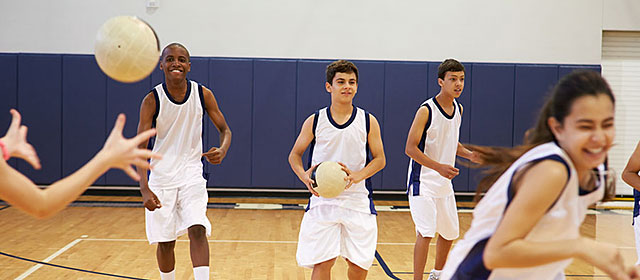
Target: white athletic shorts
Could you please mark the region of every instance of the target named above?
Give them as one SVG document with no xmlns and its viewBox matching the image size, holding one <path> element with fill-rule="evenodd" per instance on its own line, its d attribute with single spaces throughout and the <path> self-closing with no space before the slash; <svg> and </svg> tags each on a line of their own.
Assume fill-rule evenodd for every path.
<svg viewBox="0 0 640 280">
<path fill-rule="evenodd" d="M 174 188 L 168 189 L 150 188 L 160 201 L 162 207 L 151 211 L 145 208 L 146 232 L 149 243 L 168 242 L 176 240 L 178 236 L 187 233 L 188 228 L 194 225 L 201 225 L 205 227 L 207 236 L 211 236 L 211 224 L 206 215 L 208 196 L 206 188 L 206 180 L 202 182 L 193 183 Z"/>
<path fill-rule="evenodd" d="M 375 215 L 361 212 L 333 205 L 320 205 L 312 208 L 304 214 L 300 228 L 296 258 L 299 266 L 311 268 L 316 264 L 341 256 L 363 269 L 368 270 L 374 261 L 377 242 L 377 221 Z"/>
<path fill-rule="evenodd" d="M 637 256 L 637 261 L 635 265 L 640 265 L 640 216 L 638 216 L 633 218 L 634 222 L 633 229 L 634 227 L 635 240 L 635 244 Z"/>
<path fill-rule="evenodd" d="M 456 204 L 455 197 L 452 193 L 451 195 L 444 197 L 415 196 L 409 195 L 409 204 L 412 218 L 415 225 L 416 233 L 424 237 L 435 237 L 436 232 L 446 240 L 453 240 L 459 237 L 459 222 Z"/>
</svg>

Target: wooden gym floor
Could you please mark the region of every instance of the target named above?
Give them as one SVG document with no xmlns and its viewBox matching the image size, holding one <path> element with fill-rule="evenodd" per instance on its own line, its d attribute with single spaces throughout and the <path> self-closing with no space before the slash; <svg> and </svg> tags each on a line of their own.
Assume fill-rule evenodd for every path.
<svg viewBox="0 0 640 280">
<path fill-rule="evenodd" d="M 159 279 L 155 256 L 155 247 L 146 242 L 144 223 L 144 212 L 139 197 L 108 197 L 82 196 L 79 203 L 48 219 L 37 220 L 9 206 L 0 206 L 0 279 Z M 263 199 L 211 198 L 208 214 L 213 226 L 212 235 L 210 239 L 211 279 L 310 279 L 311 270 L 298 267 L 295 258 L 296 244 L 299 225 L 303 215 L 302 204 L 306 204 L 306 199 Z M 378 219 L 379 233 L 377 250 L 383 262 L 376 260 L 370 270 L 367 279 L 391 279 L 384 270 L 385 266 L 398 279 L 411 279 L 413 244 L 415 240 L 413 224 L 405 201 L 376 201 L 379 211 Z M 617 245 L 620 249 L 628 265 L 636 261 L 633 231 L 631 224 L 631 210 L 599 210 L 591 211 L 582 227 L 582 233 L 587 236 Z M 176 279 L 193 279 L 187 239 L 181 236 L 176 246 Z M 567 279 L 608 279 L 602 272 L 581 261 L 575 261 L 566 271 Z M 346 263 L 340 258 L 333 269 L 333 279 L 346 279 Z M 468 229 L 471 219 L 470 210 L 462 209 L 459 213 L 462 234 Z M 430 250 L 427 271 L 432 268 L 436 250 Z M 43 265 L 31 261 L 38 261 L 59 266 Z M 459 207 L 466 208 L 468 204 L 460 203 Z M 107 207 L 100 207 L 99 200 Z"/>
</svg>

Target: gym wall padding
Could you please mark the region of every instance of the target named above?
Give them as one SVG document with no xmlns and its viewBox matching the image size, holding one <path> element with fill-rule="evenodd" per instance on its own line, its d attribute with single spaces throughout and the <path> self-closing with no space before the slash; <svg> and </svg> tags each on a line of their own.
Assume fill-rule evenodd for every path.
<svg viewBox="0 0 640 280">
<path fill-rule="evenodd" d="M 0 68 L 0 95 L 2 98 L 0 104 L 0 137 L 4 135 L 10 124 L 12 119 L 9 110 L 12 108 L 17 108 L 17 86 L 18 84 L 17 79 L 18 75 L 17 71 L 18 59 L 17 55 L 11 54 L 0 54 L 0 64 L 4 66 Z M 10 159 L 9 164 L 15 168 L 17 168 L 17 159 Z"/>
<path fill-rule="evenodd" d="M 297 64 L 295 60 L 273 60 L 257 59 L 254 63 L 253 99 L 252 152 L 252 183 L 253 187 L 270 188 L 286 188 L 295 184 L 295 176 L 289 167 L 287 157 L 292 145 L 292 142 L 296 135 L 295 126 L 296 80 Z"/>
<path fill-rule="evenodd" d="M 29 127 L 29 140 L 36 148 L 43 164 L 43 170 L 35 171 L 25 161 L 12 159 L 10 163 L 38 184 L 48 184 L 76 170 L 100 149 L 120 111 L 128 116 L 124 134 L 128 138 L 136 134 L 140 103 L 153 86 L 163 81 L 163 74 L 158 68 L 147 78 L 134 84 L 123 84 L 106 77 L 99 69 L 92 55 L 0 53 L 0 61 L 4 66 L 0 72 L 0 127 L 4 133 L 10 122 L 9 108 L 17 108 L 23 115 L 23 123 Z M 325 68 L 329 60 L 292 59 L 192 57 L 192 71 L 188 76 L 212 90 L 233 133 L 232 145 L 223 163 L 216 166 L 205 163 L 205 172 L 210 174 L 208 186 L 216 188 L 255 188 L 304 189 L 290 168 L 286 159 L 304 120 L 316 110 L 329 105 L 331 99 L 325 89 Z M 532 125 L 546 94 L 558 79 L 576 69 L 600 70 L 600 65 L 465 63 L 466 70 L 465 89 L 458 100 L 464 108 L 460 142 L 484 145 L 510 146 L 521 143 L 525 130 Z M 437 72 L 438 62 L 369 61 L 354 61 L 360 70 L 359 88 L 354 103 L 374 114 L 380 124 L 388 166 L 373 178 L 374 190 L 404 191 L 409 158 L 403 153 L 407 133 L 417 109 L 422 102 L 438 93 Z M 454 179 L 455 191 L 474 191 L 478 173 L 458 165 L 462 173 Z M 98 180 L 96 185 L 138 185 L 120 170 L 112 170 Z M 218 132 L 209 119 L 205 118 L 204 135 L 205 149 L 219 144 Z"/>
<path fill-rule="evenodd" d="M 18 170 L 37 183 L 49 184 L 61 177 L 62 139 L 62 55 L 28 54 L 19 54 L 18 59 L 18 83 L 17 108 L 22 115 L 22 121 L 29 127 L 27 139 L 37 150 L 43 168 L 39 170 L 33 169 L 29 164 L 23 161 L 18 161 Z"/>
<path fill-rule="evenodd" d="M 429 69 L 427 64 L 421 63 L 390 62 L 385 64 L 384 95 L 384 112 L 394 112 L 377 117 L 381 127 L 382 134 L 385 135 L 383 139 L 387 164 L 383 171 L 383 177 L 382 186 L 388 186 L 385 190 L 406 190 L 405 184 L 398 184 L 398 182 L 406 182 L 409 159 L 405 154 L 405 150 L 406 136 L 411 126 L 412 121 L 417 109 L 427 98 L 427 92 L 428 84 L 433 82 L 433 79 L 427 79 Z"/>
<path fill-rule="evenodd" d="M 252 156 L 251 152 L 253 131 L 251 124 L 253 107 L 252 103 L 253 89 L 253 61 L 249 59 L 218 59 L 209 61 L 209 78 L 210 84 L 206 86 L 212 90 L 220 108 L 232 132 L 231 146 L 222 164 L 214 166 L 210 164 L 205 165 L 210 173 L 208 182 L 208 186 L 241 187 L 252 187 L 251 164 Z M 206 117 L 205 122 L 207 123 L 209 144 L 204 146 L 208 149 L 212 146 L 218 146 L 219 140 L 218 132 L 210 120 Z"/>
<path fill-rule="evenodd" d="M 97 153 L 101 148 L 108 134 L 106 130 L 106 87 L 107 79 L 96 64 L 93 56 L 83 55 L 69 55 L 63 56 L 62 65 L 62 153 L 61 159 L 62 165 L 62 176 L 67 176 L 74 172 L 87 162 L 87 160 Z M 103 186 L 106 182 L 106 178 L 103 174 L 95 183 Z"/>
</svg>

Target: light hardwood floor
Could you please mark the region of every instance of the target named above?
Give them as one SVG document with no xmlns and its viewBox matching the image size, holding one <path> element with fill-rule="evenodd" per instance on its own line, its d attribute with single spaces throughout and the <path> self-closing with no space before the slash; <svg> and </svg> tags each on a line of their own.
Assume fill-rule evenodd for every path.
<svg viewBox="0 0 640 280">
<path fill-rule="evenodd" d="M 143 208 L 123 207 L 69 207 L 54 217 L 44 220 L 34 219 L 13 208 L 0 209 L 0 252 L 40 261 L 48 259 L 50 263 L 93 271 L 149 279 L 159 279 L 155 258 L 155 247 L 146 243 Z M 311 270 L 298 267 L 295 259 L 296 243 L 300 221 L 304 212 L 300 210 L 266 210 L 208 209 L 208 215 L 214 226 L 210 240 L 211 272 L 212 279 L 310 279 Z M 413 243 L 415 239 L 412 220 L 408 211 L 380 211 L 378 217 L 379 234 L 377 250 L 393 273 L 400 279 L 411 279 Z M 631 264 L 636 261 L 631 215 L 629 211 L 616 211 L 589 215 L 581 229 L 584 235 L 615 244 L 620 248 L 627 263 Z M 0 255 L 0 279 L 15 279 L 30 272 L 26 279 L 118 279 L 110 277 L 48 266 L 34 267 L 35 263 Z M 176 246 L 176 279 L 193 279 L 187 239 L 182 236 Z M 580 261 L 575 261 L 567 270 L 567 279 L 607 279 L 602 272 Z M 390 279 L 376 260 L 369 272 L 368 279 Z M 346 279 L 346 263 L 340 258 L 333 270 L 333 279 Z M 470 226 L 471 213 L 459 213 L 462 234 Z M 239 202 L 260 203 L 293 203 L 289 200 L 248 200 Z M 433 266 L 435 250 L 431 250 L 427 266 L 427 271 Z M 110 200 L 91 197 L 85 197 L 80 200 Z M 211 199 L 215 202 L 231 202 L 224 199 Z M 394 205 L 389 202 L 381 202 L 377 204 Z M 128 198 L 117 198 L 123 202 Z M 129 198 L 129 202 L 140 198 Z"/>
</svg>

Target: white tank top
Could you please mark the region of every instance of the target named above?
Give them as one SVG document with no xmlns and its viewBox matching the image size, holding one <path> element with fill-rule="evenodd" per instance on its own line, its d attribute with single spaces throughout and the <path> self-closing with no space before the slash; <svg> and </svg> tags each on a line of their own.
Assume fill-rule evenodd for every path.
<svg viewBox="0 0 640 280">
<path fill-rule="evenodd" d="M 425 106 L 429 111 L 429 117 L 420 141 L 418 147 L 426 156 L 435 161 L 444 164 L 455 166 L 455 162 L 459 139 L 459 132 L 462 119 L 461 116 L 461 106 L 454 98 L 454 112 L 449 116 L 443 109 L 434 97 L 424 102 L 421 106 Z M 451 180 L 440 175 L 437 171 L 423 166 L 412 159 L 410 159 L 408 171 L 407 188 L 408 195 L 418 196 L 443 197 L 448 196 L 453 194 L 453 186 Z"/>
<path fill-rule="evenodd" d="M 564 270 L 573 260 L 568 259 L 533 267 L 523 268 L 499 268 L 491 271 L 486 269 L 482 259 L 486 243 L 496 230 L 513 196 L 511 183 L 513 175 L 521 168 L 530 163 L 548 159 L 558 161 L 564 164 L 569 174 L 569 178 L 565 188 L 551 207 L 524 238 L 529 241 L 546 242 L 579 238 L 580 234 L 579 229 L 586 215 L 586 206 L 602 199 L 604 192 L 604 187 L 599 187 L 590 194 L 580 197 L 577 175 L 576 171 L 570 159 L 562 149 L 553 142 L 549 142 L 538 146 L 530 150 L 513 163 L 494 184 L 475 208 L 471 226 L 462 239 L 455 246 L 450 253 L 442 275 L 441 279 L 532 279 L 564 279 Z"/>
<path fill-rule="evenodd" d="M 201 161 L 202 145 L 203 102 L 201 88 L 196 82 L 187 80 L 187 90 L 183 102 L 176 102 L 170 95 L 164 83 L 156 86 L 153 90 L 156 101 L 156 112 L 153 125 L 157 131 L 153 151 L 164 155 L 161 160 L 151 160 L 152 168 L 149 179 L 149 186 L 156 188 L 175 188 L 188 183 L 204 181 L 202 174 L 203 170 Z"/>
<path fill-rule="evenodd" d="M 329 108 L 324 108 L 315 113 L 313 126 L 314 138 L 310 146 L 310 166 L 326 161 L 343 162 L 351 171 L 356 172 L 364 168 L 369 161 L 368 135 L 369 127 L 369 114 L 362 109 L 354 106 L 351 117 L 346 123 L 339 125 L 332 119 Z M 372 188 L 369 178 L 353 185 L 335 198 L 327 198 L 311 196 L 307 210 L 320 205 L 333 205 L 367 213 L 376 214 L 372 198 Z"/>
</svg>

